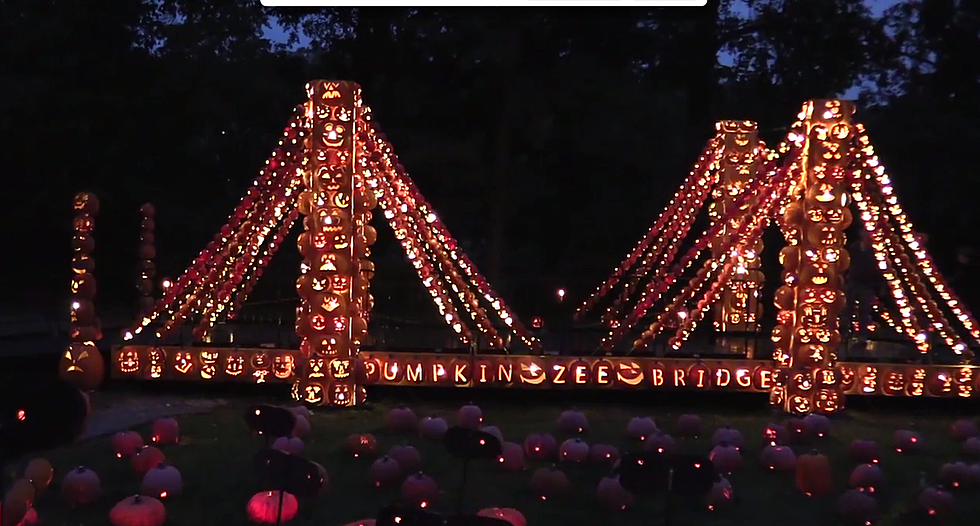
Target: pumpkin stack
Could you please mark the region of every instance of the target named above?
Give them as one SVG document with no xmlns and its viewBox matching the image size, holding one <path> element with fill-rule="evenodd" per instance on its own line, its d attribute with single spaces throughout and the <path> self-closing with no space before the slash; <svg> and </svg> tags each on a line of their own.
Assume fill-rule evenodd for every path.
<svg viewBox="0 0 980 526">
<path fill-rule="evenodd" d="M 140 244 L 138 250 L 139 262 L 137 287 L 140 293 L 139 313 L 141 317 L 149 316 L 152 312 L 154 305 L 153 293 L 154 289 L 155 265 L 155 207 L 147 202 L 140 207 L 141 218 Z"/>
<path fill-rule="evenodd" d="M 59 376 L 84 391 L 95 390 L 104 378 L 105 364 L 95 344 L 102 336 L 100 322 L 95 316 L 93 301 L 96 294 L 96 281 L 93 274 L 94 262 L 92 255 L 95 245 L 92 235 L 95 227 L 95 216 L 99 209 L 99 201 L 93 193 L 83 192 L 76 195 L 73 201 L 73 208 L 75 215 L 73 222 L 74 234 L 72 243 L 73 251 L 71 289 L 72 295 L 70 309 L 71 331 L 71 344 L 62 357 L 59 367 Z"/>
</svg>

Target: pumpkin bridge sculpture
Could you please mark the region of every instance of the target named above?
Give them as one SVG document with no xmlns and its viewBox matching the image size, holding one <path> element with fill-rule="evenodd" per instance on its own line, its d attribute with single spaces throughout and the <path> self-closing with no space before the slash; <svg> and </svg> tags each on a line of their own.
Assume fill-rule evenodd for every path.
<svg viewBox="0 0 980 526">
<path fill-rule="evenodd" d="M 759 140 L 754 122 L 722 121 L 680 190 L 645 237 L 575 315 L 584 316 L 621 283 L 620 292 L 602 317 L 610 332 L 602 343 L 606 356 L 544 357 L 539 341 L 527 331 L 465 254 L 410 178 L 351 81 L 314 81 L 307 85 L 308 101 L 297 107 L 276 149 L 225 225 L 179 278 L 171 280 L 161 299 L 124 333 L 125 344 L 112 349 L 110 371 L 115 377 L 169 380 L 291 382 L 295 399 L 314 405 L 352 406 L 365 400 L 364 384 L 526 387 L 531 388 L 589 387 L 610 389 L 679 388 L 769 392 L 772 403 L 794 413 L 840 411 L 848 394 L 970 397 L 978 380 L 968 344 L 980 343 L 978 324 L 946 284 L 913 231 L 862 126 L 852 121 L 853 105 L 840 101 L 808 101 L 785 141 L 772 150 Z M 527 353 L 467 354 L 381 352 L 363 349 L 374 302 L 370 287 L 375 268 L 369 257 L 377 233 L 369 222 L 378 207 L 443 318 L 463 343 L 472 342 L 477 330 L 492 349 L 505 350 L 505 338 L 527 348 Z M 897 317 L 878 299 L 873 306 L 883 321 L 911 338 L 924 355 L 936 346 L 927 333 L 933 330 L 958 359 L 948 365 L 838 363 L 839 319 L 845 305 L 844 274 L 848 266 L 845 231 L 858 218 L 869 233 L 877 262 L 889 285 Z M 290 229 L 303 216 L 297 246 L 304 258 L 296 285 L 301 301 L 295 328 L 302 341 L 299 350 L 164 346 L 159 343 L 189 319 L 200 319 L 192 334 L 204 341 L 217 322 L 235 316 Z M 761 234 L 774 218 L 788 244 L 780 251 L 783 285 L 775 292 L 776 322 L 772 362 L 755 361 L 751 344 L 743 350 L 747 358 L 710 360 L 643 355 L 643 351 L 666 327 L 675 330 L 668 346 L 679 350 L 705 316 L 713 315 L 716 330 L 755 333 L 761 331 Z M 698 213 L 710 199 L 711 225 L 682 256 L 677 255 Z M 620 354 L 622 341 L 654 307 L 662 308 L 654 321 Z M 965 331 L 959 336 L 927 290 L 929 283 Z M 684 271 L 700 261 L 700 267 L 692 281 L 681 280 Z M 71 349 L 61 373 L 71 377 Z"/>
</svg>

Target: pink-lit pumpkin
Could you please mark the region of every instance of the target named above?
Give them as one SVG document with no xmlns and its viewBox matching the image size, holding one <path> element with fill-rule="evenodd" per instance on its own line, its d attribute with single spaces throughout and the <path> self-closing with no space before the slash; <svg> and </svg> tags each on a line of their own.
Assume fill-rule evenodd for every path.
<svg viewBox="0 0 980 526">
<path fill-rule="evenodd" d="M 712 486 L 707 497 L 707 506 L 710 511 L 715 511 L 731 507 L 734 502 L 734 493 L 730 482 L 725 477 L 721 477 Z"/>
<path fill-rule="evenodd" d="M 711 446 L 716 446 L 722 443 L 732 446 L 736 449 L 740 449 L 743 444 L 742 434 L 736 429 L 729 425 L 723 427 L 716 430 L 712 437 Z"/>
<path fill-rule="evenodd" d="M 519 471 L 523 470 L 525 466 L 524 449 L 521 445 L 511 442 L 502 442 L 501 454 L 497 458 L 498 465 L 505 471 Z"/>
<path fill-rule="evenodd" d="M 709 458 L 718 472 L 724 474 L 729 474 L 740 468 L 742 464 L 742 457 L 740 451 L 733 446 L 723 441 L 710 450 Z"/>
<path fill-rule="evenodd" d="M 401 478 L 402 469 L 397 461 L 387 456 L 384 456 L 374 461 L 369 469 L 369 476 L 373 484 L 378 487 L 397 483 Z"/>
<path fill-rule="evenodd" d="M 811 433 L 817 438 L 822 438 L 830 435 L 831 429 L 831 421 L 827 416 L 815 413 L 812 413 L 805 416 L 803 420 L 807 425 Z"/>
<path fill-rule="evenodd" d="M 587 418 L 585 414 L 577 410 L 572 409 L 562 412 L 559 417 L 557 422 L 557 426 L 560 432 L 568 434 L 577 434 L 586 432 L 589 426 Z"/>
<path fill-rule="evenodd" d="M 703 426 L 701 416 L 694 414 L 683 414 L 678 418 L 677 425 L 677 435 L 682 438 L 697 438 L 702 434 Z"/>
<path fill-rule="evenodd" d="M 877 464 L 881 456 L 881 448 L 874 440 L 854 439 L 850 443 L 847 449 L 847 455 L 851 461 L 859 463 L 868 463 Z"/>
<path fill-rule="evenodd" d="M 845 524 L 854 525 L 864 525 L 871 524 L 879 518 L 879 510 L 877 500 L 869 494 L 856 489 L 848 489 L 837 499 L 836 506 L 836 510 L 839 516 L 844 520 Z"/>
<path fill-rule="evenodd" d="M 458 426 L 470 429 L 479 429 L 479 428 L 483 421 L 482 411 L 480 407 L 471 403 L 461 407 L 457 414 L 457 424 Z"/>
<path fill-rule="evenodd" d="M 131 463 L 135 473 L 142 478 L 150 469 L 154 468 L 166 460 L 165 455 L 157 448 L 153 446 L 145 446 L 138 451 L 132 458 Z"/>
<path fill-rule="evenodd" d="M 127 458 L 136 454 L 143 448 L 144 444 L 142 437 L 134 431 L 120 431 L 114 434 L 110 442 L 113 453 L 117 458 Z"/>
<path fill-rule="evenodd" d="M 795 471 L 797 458 L 793 450 L 789 446 L 773 445 L 768 445 L 762 451 L 760 457 L 763 463 L 769 470 L 776 471 Z"/>
<path fill-rule="evenodd" d="M 923 490 L 920 495 L 918 501 L 920 506 L 926 514 L 939 518 L 945 517 L 951 514 L 955 508 L 955 498 L 951 493 L 940 487 L 930 487 Z"/>
<path fill-rule="evenodd" d="M 596 497 L 600 505 L 606 508 L 618 510 L 623 510 L 633 505 L 634 499 L 633 495 L 621 486 L 618 476 L 608 476 L 602 478 L 597 485 L 596 493 Z"/>
<path fill-rule="evenodd" d="M 577 463 L 586 461 L 589 456 L 589 447 L 587 443 L 577 437 L 573 439 L 569 439 L 563 442 L 559 450 L 559 456 L 562 461 L 575 462 Z"/>
<path fill-rule="evenodd" d="M 24 473 L 24 477 L 32 483 L 39 494 L 48 487 L 53 478 L 54 472 L 53 468 L 47 460 L 43 458 L 35 458 L 30 461 L 25 468 Z"/>
<path fill-rule="evenodd" d="M 410 445 L 395 445 L 389 450 L 388 457 L 396 461 L 403 472 L 413 472 L 418 470 L 421 465 L 421 456 L 419 450 Z"/>
<path fill-rule="evenodd" d="M 768 445 L 785 445 L 789 443 L 789 433 L 786 427 L 780 424 L 772 423 L 767 426 L 764 432 L 764 437 Z"/>
<path fill-rule="evenodd" d="M 33 508 L 33 504 L 36 497 L 36 490 L 33 485 L 26 479 L 21 478 L 16 481 L 6 494 L 2 496 L 2 505 L 0 505 L 0 522 L 18 525 L 23 524 L 30 514 Z M 34 515 L 36 517 L 36 511 Z"/>
<path fill-rule="evenodd" d="M 556 440 L 550 434 L 544 433 L 531 433 L 525 440 L 524 444 L 525 454 L 528 459 L 535 460 L 550 460 L 555 458 L 557 447 Z"/>
<path fill-rule="evenodd" d="M 87 468 L 81 466 L 66 473 L 61 483 L 61 494 L 63 498 L 71 507 L 80 504 L 89 504 L 96 501 L 102 495 L 101 483 L 97 473 Z"/>
<path fill-rule="evenodd" d="M 968 458 L 975 459 L 980 458 L 980 437 L 971 437 L 966 439 L 961 443 L 960 450 L 962 455 Z"/>
<path fill-rule="evenodd" d="M 789 441 L 793 443 L 802 444 L 808 443 L 815 437 L 815 433 L 812 427 L 812 422 L 802 418 L 794 418 L 787 421 L 786 426 Z"/>
<path fill-rule="evenodd" d="M 302 455 L 305 449 L 305 445 L 302 439 L 295 437 L 278 437 L 273 442 L 271 447 L 275 449 L 296 455 Z"/>
<path fill-rule="evenodd" d="M 654 451 L 658 453 L 662 453 L 669 454 L 673 453 L 676 448 L 676 444 L 673 438 L 669 435 L 658 430 L 650 435 L 648 435 L 645 441 L 644 449 L 648 451 Z"/>
<path fill-rule="evenodd" d="M 626 434 L 628 438 L 640 440 L 644 440 L 649 436 L 658 431 L 658 428 L 654 420 L 650 417 L 632 417 L 627 424 Z"/>
<path fill-rule="evenodd" d="M 162 463 L 160 463 L 144 475 L 140 490 L 142 494 L 162 499 L 176 497 L 182 492 L 182 478 L 180 472 L 175 467 Z"/>
<path fill-rule="evenodd" d="M 942 465 L 939 471 L 938 479 L 944 488 L 956 489 L 967 486 L 969 481 L 969 466 L 962 462 L 950 462 Z"/>
<path fill-rule="evenodd" d="M 36 510 L 32 506 L 24 512 L 20 521 L 15 524 L 15 526 L 40 526 L 40 521 Z M 0 504 L 0 515 L 1 517 L 3 508 Z"/>
<path fill-rule="evenodd" d="M 922 450 L 923 445 L 921 436 L 917 432 L 910 430 L 899 430 L 894 432 L 893 437 L 893 445 L 897 453 L 904 453 L 908 454 L 917 453 Z"/>
<path fill-rule="evenodd" d="M 448 429 L 448 425 L 444 419 L 440 417 L 424 417 L 418 424 L 419 433 L 423 438 L 431 440 L 441 440 Z"/>
<path fill-rule="evenodd" d="M 958 419 L 951 424 L 950 431 L 951 438 L 957 442 L 961 442 L 971 438 L 980 436 L 980 430 L 977 425 L 976 422 L 970 419 Z"/>
<path fill-rule="evenodd" d="M 570 481 L 564 473 L 555 466 L 539 467 L 533 474 L 530 481 L 530 488 L 532 493 L 543 500 L 552 500 L 565 495 L 570 491 L 571 487 Z"/>
<path fill-rule="evenodd" d="M 284 523 L 294 518 L 298 512 L 298 501 L 295 496 L 287 492 L 281 493 L 277 491 L 262 491 L 255 494 L 248 500 L 246 510 L 249 520 L 258 524 L 277 524 L 280 513 L 280 499 L 282 499 L 281 514 L 281 522 Z"/>
<path fill-rule="evenodd" d="M 478 511 L 476 516 L 495 518 L 509 522 L 513 526 L 527 526 L 527 521 L 523 514 L 519 511 L 513 508 L 499 508 L 493 507 L 491 508 L 485 508 Z"/>
<path fill-rule="evenodd" d="M 396 432 L 402 432 L 415 431 L 418 427 L 419 420 L 415 413 L 412 409 L 405 407 L 398 407 L 388 411 L 385 418 L 385 425 L 388 430 Z"/>
<path fill-rule="evenodd" d="M 400 490 L 401 499 L 405 504 L 424 508 L 429 506 L 438 496 L 438 487 L 435 481 L 430 477 L 420 472 L 408 477 L 403 483 Z"/>
<path fill-rule="evenodd" d="M 504 440 L 502 432 L 498 427 L 490 425 L 486 426 L 482 426 L 480 429 L 481 431 L 489 434 L 494 436 L 501 442 L 505 441 Z"/>
<path fill-rule="evenodd" d="M 619 458 L 619 454 L 618 449 L 614 446 L 601 443 L 593 445 L 590 449 L 590 462 L 597 465 L 605 465 L 612 466 Z"/>
<path fill-rule="evenodd" d="M 309 433 L 311 429 L 311 425 L 309 420 L 305 417 L 301 415 L 296 415 L 296 420 L 293 428 L 292 435 L 298 438 L 302 438 L 306 437 Z"/>
<path fill-rule="evenodd" d="M 301 416 L 309 421 L 311 418 L 311 414 L 310 410 L 305 406 L 301 405 L 299 406 L 290 407 L 289 409 L 293 414 L 297 416 Z"/>
<path fill-rule="evenodd" d="M 113 506 L 109 513 L 109 522 L 114 526 L 160 526 L 166 521 L 166 510 L 162 502 L 154 498 L 145 496 L 135 495 L 124 499 Z"/>
<path fill-rule="evenodd" d="M 170 444 L 177 444 L 179 440 L 179 424 L 175 418 L 159 418 L 152 423 L 150 433 L 152 442 L 159 445 Z"/>
<path fill-rule="evenodd" d="M 885 482 L 885 477 L 883 472 L 877 464 L 866 463 L 856 466 L 849 477 L 849 485 L 856 490 L 866 493 L 872 494 L 876 493 Z"/>
<path fill-rule="evenodd" d="M 356 521 L 342 525 L 344 526 L 375 526 L 376 524 L 375 519 L 364 519 Z"/>
</svg>

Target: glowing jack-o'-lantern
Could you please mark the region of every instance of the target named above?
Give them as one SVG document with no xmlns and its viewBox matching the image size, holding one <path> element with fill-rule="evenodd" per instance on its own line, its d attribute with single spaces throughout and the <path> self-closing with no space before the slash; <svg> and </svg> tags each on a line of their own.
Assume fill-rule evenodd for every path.
<svg viewBox="0 0 980 526">
<path fill-rule="evenodd" d="M 320 165 L 315 173 L 315 182 L 319 189 L 327 191 L 335 190 L 339 190 L 343 184 L 346 175 L 343 169 L 339 169 L 326 165 Z"/>
<path fill-rule="evenodd" d="M 83 214 L 75 217 L 73 223 L 74 230 L 79 234 L 86 235 L 91 234 L 95 228 L 95 218 L 88 214 Z"/>
<path fill-rule="evenodd" d="M 277 354 L 273 359 L 272 370 L 275 377 L 281 379 L 287 379 L 293 375 L 295 367 L 294 357 L 289 354 Z"/>
<path fill-rule="evenodd" d="M 174 356 L 173 367 L 175 371 L 184 376 L 194 369 L 194 362 L 193 355 L 187 351 L 177 351 Z"/>
<path fill-rule="evenodd" d="M 806 232 L 807 243 L 821 247 L 841 247 L 844 243 L 844 231 L 837 225 L 822 223 L 818 223 L 812 225 Z"/>
<path fill-rule="evenodd" d="M 831 267 L 829 263 L 820 261 L 816 262 L 812 262 L 804 267 L 800 274 L 801 281 L 805 284 L 810 284 L 818 286 L 826 285 L 834 280 L 836 276 L 835 269 Z"/>
<path fill-rule="evenodd" d="M 253 369 L 263 370 L 269 368 L 271 364 L 268 353 L 263 351 L 259 351 L 252 354 L 250 361 L 251 365 Z"/>
<path fill-rule="evenodd" d="M 349 236 L 345 233 L 339 233 L 333 236 L 332 247 L 336 250 L 343 250 L 349 248 Z"/>
<path fill-rule="evenodd" d="M 226 358 L 224 372 L 230 376 L 239 376 L 244 372 L 245 358 L 242 354 L 234 353 L 236 354 L 229 354 Z"/>
<path fill-rule="evenodd" d="M 352 371 L 352 363 L 350 359 L 344 358 L 339 358 L 330 361 L 329 366 L 329 370 L 332 378 L 339 380 L 350 378 Z"/>
<path fill-rule="evenodd" d="M 801 305 L 798 313 L 799 319 L 803 326 L 809 329 L 813 329 L 823 327 L 828 321 L 829 316 L 827 306 L 817 303 L 809 303 Z"/>
<path fill-rule="evenodd" d="M 321 378 L 325 376 L 324 371 L 326 364 L 323 358 L 314 357 L 308 359 L 308 367 L 307 376 L 310 378 Z"/>
<path fill-rule="evenodd" d="M 547 376 L 544 365 L 540 364 L 533 360 L 521 360 L 519 368 L 519 376 L 522 383 L 533 385 L 539 385 L 543 383 Z"/>
<path fill-rule="evenodd" d="M 808 397 L 800 395 L 792 395 L 789 400 L 789 407 L 792 412 L 799 414 L 809 413 L 811 410 L 811 402 Z"/>
<path fill-rule="evenodd" d="M 339 147 L 343 146 L 347 131 L 347 127 L 340 123 L 328 122 L 324 124 L 322 134 L 321 136 L 323 144 L 329 147 Z"/>
<path fill-rule="evenodd" d="M 882 382 L 881 389 L 884 394 L 893 396 L 903 394 L 906 386 L 906 378 L 904 373 L 900 370 L 892 370 L 884 375 L 884 381 Z"/>
<path fill-rule="evenodd" d="M 88 192 L 79 192 L 73 199 L 72 207 L 75 212 L 81 214 L 97 214 L 99 210 L 99 200 L 95 194 Z"/>
<path fill-rule="evenodd" d="M 325 395 L 323 385 L 316 382 L 304 382 L 300 389 L 300 393 L 301 401 L 308 404 L 315 405 L 319 405 L 323 403 Z"/>
<path fill-rule="evenodd" d="M 834 389 L 820 389 L 815 393 L 814 407 L 819 411 L 823 413 L 831 413 L 839 411 L 841 409 L 840 405 L 841 399 L 840 393 Z"/>
<path fill-rule="evenodd" d="M 217 372 L 218 361 L 220 357 L 218 351 L 201 351 L 199 356 L 201 365 L 200 368 L 200 375 L 202 379 L 211 379 L 216 376 Z"/>
<path fill-rule="evenodd" d="M 126 348 L 119 353 L 117 360 L 117 367 L 120 372 L 126 374 L 134 374 L 140 371 L 141 367 L 141 358 L 139 353 L 136 349 Z"/>
<path fill-rule="evenodd" d="M 147 377 L 154 379 L 158 379 L 162 377 L 166 364 L 167 359 L 165 351 L 158 347 L 152 347 L 147 353 L 147 360 L 148 364 L 147 369 Z"/>
<path fill-rule="evenodd" d="M 329 400 L 331 404 L 343 407 L 347 407 L 356 405 L 362 402 L 366 399 L 366 392 L 363 387 L 346 383 L 335 383 L 330 386 Z"/>
<path fill-rule="evenodd" d="M 65 352 L 60 359 L 59 376 L 84 391 L 88 391 L 96 389 L 103 379 L 105 371 L 105 366 L 102 356 L 94 344 L 88 343 L 73 343 L 67 347 Z"/>
</svg>

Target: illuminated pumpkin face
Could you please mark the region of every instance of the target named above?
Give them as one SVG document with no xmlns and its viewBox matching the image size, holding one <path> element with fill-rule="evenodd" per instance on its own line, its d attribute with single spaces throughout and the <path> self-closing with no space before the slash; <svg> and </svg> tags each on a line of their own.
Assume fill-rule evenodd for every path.
<svg viewBox="0 0 980 526">
<path fill-rule="evenodd" d="M 353 390 L 357 388 L 345 383 L 336 383 L 331 386 L 330 397 L 331 404 L 344 407 L 355 405 L 355 400 Z"/>
<path fill-rule="evenodd" d="M 348 292 L 350 287 L 350 281 L 347 276 L 337 275 L 332 278 L 331 283 L 331 289 L 334 293 L 339 294 L 343 294 Z"/>
<path fill-rule="evenodd" d="M 906 379 L 904 373 L 897 370 L 889 372 L 886 376 L 882 385 L 882 390 L 887 394 L 893 395 L 902 393 L 904 391 L 906 384 Z"/>
<path fill-rule="evenodd" d="M 616 379 L 623 384 L 631 386 L 636 386 L 642 383 L 644 379 L 644 375 L 642 367 L 638 363 L 630 361 L 632 362 L 623 362 L 619 363 L 616 372 Z"/>
<path fill-rule="evenodd" d="M 799 311 L 799 318 L 804 327 L 808 329 L 816 329 L 824 327 L 827 323 L 829 318 L 829 314 L 826 305 L 819 303 L 808 303 L 801 305 Z"/>
<path fill-rule="evenodd" d="M 226 358 L 224 372 L 230 376 L 239 376 L 244 372 L 245 358 L 240 354 L 229 354 Z"/>
<path fill-rule="evenodd" d="M 283 379 L 287 379 L 293 375 L 295 367 L 295 362 L 293 356 L 288 354 L 278 354 L 273 359 L 273 373 L 276 378 Z"/>
<path fill-rule="evenodd" d="M 802 391 L 808 391 L 813 388 L 813 383 L 811 378 L 809 374 L 804 372 L 798 372 L 793 374 L 792 379 L 792 385 L 795 390 Z"/>
<path fill-rule="evenodd" d="M 202 379 L 213 379 L 217 373 L 217 368 L 219 357 L 219 353 L 215 351 L 201 351 L 199 356 L 201 365 L 200 370 L 200 375 Z"/>
<path fill-rule="evenodd" d="M 320 332 L 326 330 L 328 326 L 327 318 L 323 315 L 318 313 L 310 316 L 309 319 L 310 327 L 314 330 Z"/>
<path fill-rule="evenodd" d="M 344 124 L 331 122 L 328 122 L 324 124 L 322 135 L 322 141 L 325 146 L 336 148 L 343 146 L 345 138 L 347 132 L 347 128 Z"/>
<path fill-rule="evenodd" d="M 74 230 L 79 234 L 84 235 L 90 234 L 94 231 L 95 225 L 95 221 L 93 217 L 87 214 L 83 214 L 75 217 L 73 223 Z"/>
<path fill-rule="evenodd" d="M 253 369 L 262 370 L 268 369 L 271 363 L 268 353 L 261 351 L 253 354 L 250 361 Z"/>
<path fill-rule="evenodd" d="M 147 354 L 148 366 L 148 375 L 150 378 L 157 379 L 162 377 L 166 363 L 166 354 L 164 350 L 155 346 L 149 350 Z"/>
<path fill-rule="evenodd" d="M 333 239 L 332 246 L 335 250 L 343 250 L 349 248 L 349 236 L 345 233 L 340 233 L 335 235 Z"/>
<path fill-rule="evenodd" d="M 322 358 L 310 358 L 308 362 L 308 369 L 307 376 L 311 378 L 320 378 L 324 377 L 325 360 Z"/>
<path fill-rule="evenodd" d="M 344 171 L 330 166 L 323 165 L 318 168 L 316 174 L 316 180 L 319 186 L 319 188 L 325 191 L 335 191 L 340 189 L 346 177 Z"/>
<path fill-rule="evenodd" d="M 190 352 L 182 351 L 178 351 L 174 357 L 174 370 L 182 375 L 187 374 L 194 368 L 194 360 L 192 355 Z"/>
<path fill-rule="evenodd" d="M 352 363 L 350 359 L 343 358 L 345 359 L 335 359 L 330 362 L 329 367 L 331 376 L 335 379 L 347 379 L 352 374 Z"/>
<path fill-rule="evenodd" d="M 324 391 L 322 386 L 317 383 L 308 383 L 303 388 L 301 393 L 302 399 L 306 404 L 317 405 L 322 404 L 324 400 Z"/>
<path fill-rule="evenodd" d="M 833 413 L 838 411 L 840 407 L 840 395 L 836 390 L 830 389 L 821 389 L 816 392 L 814 405 L 818 411 L 825 413 Z"/>
<path fill-rule="evenodd" d="M 819 223 L 811 226 L 807 231 L 807 240 L 810 244 L 818 246 L 822 248 L 839 247 L 843 245 L 844 239 L 844 234 L 841 228 L 836 225 L 825 223 Z"/>
<path fill-rule="evenodd" d="M 532 385 L 538 385 L 544 382 L 546 378 L 544 366 L 532 360 L 528 360 L 520 362 L 520 378 L 522 382 Z"/>
<path fill-rule="evenodd" d="M 316 232 L 312 237 L 312 244 L 315 249 L 319 250 L 323 250 L 327 246 L 329 242 L 329 238 L 326 233 L 322 232 Z"/>
<path fill-rule="evenodd" d="M 325 294 L 321 296 L 320 309 L 328 313 L 332 313 L 343 306 L 343 298 L 335 294 Z"/>
<path fill-rule="evenodd" d="M 835 276 L 834 269 L 830 268 L 830 264 L 823 262 L 814 262 L 805 266 L 802 270 L 800 277 L 804 284 L 809 284 L 819 286 L 823 286 L 832 282 Z"/>
<path fill-rule="evenodd" d="M 790 397 L 789 406 L 792 412 L 799 414 L 809 413 L 811 410 L 811 405 L 810 400 L 808 397 L 800 395 L 794 395 Z"/>
<path fill-rule="evenodd" d="M 338 190 L 336 190 L 327 192 L 327 202 L 333 206 L 341 209 L 345 209 L 349 207 L 351 203 L 351 198 L 348 194 Z"/>
<path fill-rule="evenodd" d="M 132 374 L 138 372 L 141 368 L 141 362 L 139 352 L 133 349 L 124 349 L 119 355 L 117 362 L 119 371 L 126 374 Z"/>
</svg>

